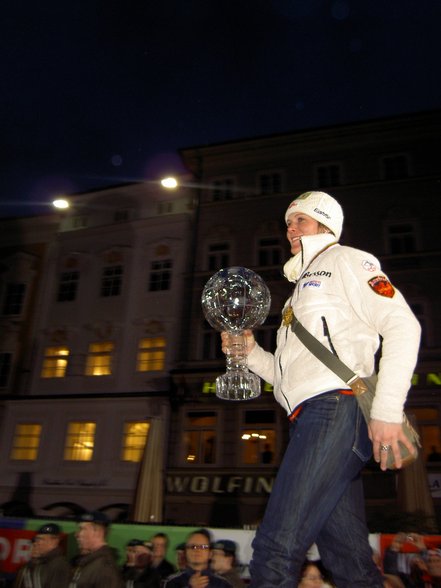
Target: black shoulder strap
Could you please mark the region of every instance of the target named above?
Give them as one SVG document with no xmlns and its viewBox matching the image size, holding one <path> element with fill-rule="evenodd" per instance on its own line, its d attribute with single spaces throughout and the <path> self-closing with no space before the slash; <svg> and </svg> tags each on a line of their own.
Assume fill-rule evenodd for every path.
<svg viewBox="0 0 441 588">
<path fill-rule="evenodd" d="M 350 386 L 353 381 L 359 377 L 344 363 L 326 347 L 315 337 L 299 322 L 295 317 L 291 323 L 291 329 L 310 352 L 315 356 L 348 385 Z"/>
</svg>

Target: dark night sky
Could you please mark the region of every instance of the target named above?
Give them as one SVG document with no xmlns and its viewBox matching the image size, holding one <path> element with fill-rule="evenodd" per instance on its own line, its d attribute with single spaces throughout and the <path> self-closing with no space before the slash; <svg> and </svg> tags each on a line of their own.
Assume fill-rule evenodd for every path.
<svg viewBox="0 0 441 588">
<path fill-rule="evenodd" d="M 76 0 L 69 2 L 61 0 L 16 0 L 2 4 L 1 39 L 2 50 L 0 216 L 32 214 L 49 210 L 43 204 L 59 193 L 71 193 L 123 182 L 156 178 L 178 165 L 177 150 L 182 147 L 441 108 L 441 4 L 440 0 Z"/>
</svg>

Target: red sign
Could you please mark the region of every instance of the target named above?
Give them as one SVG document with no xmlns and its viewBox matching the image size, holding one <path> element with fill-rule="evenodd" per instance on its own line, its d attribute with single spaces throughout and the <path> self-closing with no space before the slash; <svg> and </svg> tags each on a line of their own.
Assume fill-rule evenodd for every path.
<svg viewBox="0 0 441 588">
<path fill-rule="evenodd" d="M 0 528 L 0 571 L 7 573 L 14 573 L 30 559 L 31 539 L 35 535 L 35 531 L 16 529 L 10 529 Z"/>
</svg>

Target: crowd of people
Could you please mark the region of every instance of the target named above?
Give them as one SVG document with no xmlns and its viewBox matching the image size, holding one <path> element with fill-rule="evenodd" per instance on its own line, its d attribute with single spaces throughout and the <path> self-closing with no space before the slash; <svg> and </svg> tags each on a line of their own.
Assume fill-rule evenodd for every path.
<svg viewBox="0 0 441 588">
<path fill-rule="evenodd" d="M 200 529 L 189 534 L 185 542 L 175 547 L 176 565 L 165 559 L 169 545 L 166 533 L 158 533 L 149 539 L 135 538 L 129 540 L 125 548 L 125 560 L 122 566 L 118 564 L 118 553 L 107 541 L 110 522 L 103 512 L 95 511 L 81 516 L 75 535 L 78 551 L 72 559 L 68 559 L 62 544 L 64 535 L 59 525 L 51 522 L 40 527 L 32 538 L 29 561 L 21 567 L 12 583 L 13 588 L 160 588 L 189 587 L 193 588 L 214 587 L 242 588 L 246 583 L 241 579 L 236 560 L 237 544 L 229 539 L 213 541 L 210 530 Z"/>
<path fill-rule="evenodd" d="M 214 540 L 209 530 L 202 528 L 190 533 L 184 542 L 175 546 L 175 564 L 167 560 L 169 541 L 166 533 L 157 533 L 149 539 L 135 538 L 128 541 L 125 547 L 124 564 L 118 565 L 118 551 L 107 543 L 110 522 L 101 511 L 84 514 L 78 524 L 75 536 L 78 548 L 77 554 L 71 559 L 67 558 L 61 527 L 53 522 L 46 523 L 37 530 L 31 541 L 30 559 L 19 570 L 12 584 L 13 588 L 226 588 L 244 588 L 248 583 L 240 575 L 241 567 L 237 559 L 238 545 L 230 539 Z M 431 544 L 427 545 L 423 536 L 416 533 L 397 533 L 384 551 L 384 556 L 373 552 L 373 558 L 383 578 L 384 588 L 441 588 L 441 549 Z M 292 588 L 333 588 L 337 586 L 330 572 L 320 560 L 311 558 L 304 561 L 298 578 L 292 581 Z"/>
</svg>

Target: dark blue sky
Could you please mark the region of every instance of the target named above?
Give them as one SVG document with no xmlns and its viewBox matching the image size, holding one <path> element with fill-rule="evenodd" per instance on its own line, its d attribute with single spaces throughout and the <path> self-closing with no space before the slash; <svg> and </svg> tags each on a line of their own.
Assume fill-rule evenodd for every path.
<svg viewBox="0 0 441 588">
<path fill-rule="evenodd" d="M 70 2 L 49 0 L 15 0 L 2 5 L 1 30 L 2 55 L 0 216 L 25 215 L 48 210 L 43 204 L 59 193 L 73 193 L 120 182 L 156 178 L 177 165 L 176 151 L 182 147 L 441 108 L 441 1 L 433 0 L 77 0 Z"/>
</svg>

